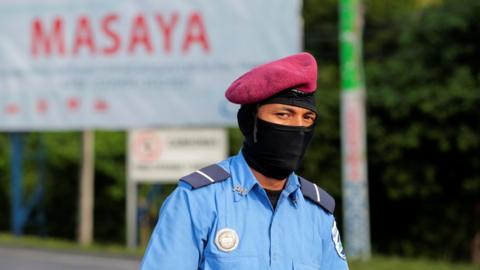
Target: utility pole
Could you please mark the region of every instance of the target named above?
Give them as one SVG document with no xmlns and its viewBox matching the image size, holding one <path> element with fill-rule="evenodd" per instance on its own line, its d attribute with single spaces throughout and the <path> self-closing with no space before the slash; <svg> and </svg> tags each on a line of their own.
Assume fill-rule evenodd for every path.
<svg viewBox="0 0 480 270">
<path fill-rule="evenodd" d="M 78 235 L 78 243 L 84 246 L 91 244 L 93 239 L 94 208 L 94 135 L 94 130 L 86 130 L 82 132 L 82 155 L 81 174 L 79 186 L 79 212 Z"/>
<path fill-rule="evenodd" d="M 347 256 L 351 259 L 357 259 L 368 260 L 371 256 L 368 187 L 368 180 L 366 150 L 365 121 L 365 89 L 362 58 L 363 13 L 362 0 L 340 0 L 340 11 L 341 75 L 341 117 L 342 139 L 342 187 L 344 207 L 343 213 L 344 217 L 344 227 Z"/>
</svg>

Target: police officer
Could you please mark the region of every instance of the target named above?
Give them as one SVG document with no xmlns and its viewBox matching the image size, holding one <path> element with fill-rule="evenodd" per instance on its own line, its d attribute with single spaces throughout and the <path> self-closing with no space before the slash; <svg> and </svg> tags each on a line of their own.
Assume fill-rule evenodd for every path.
<svg viewBox="0 0 480 270">
<path fill-rule="evenodd" d="M 335 205 L 334 199 L 316 184 L 296 175 L 294 171 L 298 168 L 313 134 L 316 122 L 316 110 L 313 94 L 316 88 L 317 66 L 314 58 L 309 53 L 300 53 L 256 67 L 233 82 L 226 93 L 227 100 L 241 105 L 238 114 L 238 122 L 245 139 L 241 151 L 235 156 L 216 164 L 201 169 L 181 178 L 177 187 L 162 206 L 158 223 L 153 232 L 141 266 L 142 270 L 193 270 L 197 269 L 210 270 L 249 270 L 266 269 L 285 270 L 289 269 L 302 270 L 344 270 L 348 267 L 333 213 Z"/>
</svg>

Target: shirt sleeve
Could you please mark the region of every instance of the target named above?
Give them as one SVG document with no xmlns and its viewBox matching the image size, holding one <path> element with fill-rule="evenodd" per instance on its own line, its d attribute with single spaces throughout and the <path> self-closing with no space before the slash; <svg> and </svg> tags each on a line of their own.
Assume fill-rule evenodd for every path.
<svg viewBox="0 0 480 270">
<path fill-rule="evenodd" d="M 334 217 L 330 214 L 327 219 L 326 226 L 322 227 L 323 235 L 323 247 L 322 265 L 321 269 L 332 270 L 347 270 L 349 269 L 339 232 L 337 228 L 336 223 Z"/>
<path fill-rule="evenodd" d="M 192 193 L 188 184 L 180 182 L 179 186 L 176 188 L 163 204 L 161 209 L 159 219 L 152 234 L 141 265 L 141 270 L 162 270 L 166 269 L 189 270 L 194 270 L 198 269 L 199 261 L 203 252 L 203 243 L 200 230 L 193 216 L 189 193 Z"/>
</svg>

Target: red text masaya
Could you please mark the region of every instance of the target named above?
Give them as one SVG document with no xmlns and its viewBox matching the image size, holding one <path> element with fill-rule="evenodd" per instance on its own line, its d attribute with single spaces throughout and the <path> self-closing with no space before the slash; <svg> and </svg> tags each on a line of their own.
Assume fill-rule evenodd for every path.
<svg viewBox="0 0 480 270">
<path fill-rule="evenodd" d="M 93 55 L 114 56 L 125 50 L 128 55 L 133 55 L 141 50 L 150 55 L 159 52 L 166 54 L 171 54 L 175 45 L 182 54 L 188 54 L 193 46 L 198 46 L 205 55 L 210 52 L 209 39 L 202 14 L 196 11 L 192 12 L 182 17 L 179 12 L 172 12 L 168 14 L 153 13 L 153 21 L 151 17 L 141 13 L 130 19 L 130 29 L 122 32 L 118 30 L 118 24 L 121 19 L 120 15 L 115 13 L 107 14 L 100 19 L 99 23 L 95 23 L 89 16 L 80 16 L 76 18 L 73 37 L 65 35 L 66 22 L 63 17 L 55 17 L 48 27 L 41 18 L 34 18 L 31 24 L 31 53 L 32 57 L 71 56 L 77 56 L 81 51 L 85 51 Z M 186 20 L 183 29 L 178 29 L 180 19 Z M 174 44 L 174 35 L 183 35 L 175 40 L 181 40 L 180 44 Z M 100 32 L 100 37 L 94 34 Z M 153 39 L 160 37 L 160 41 Z M 155 44 L 160 44 L 156 49 Z M 67 37 L 69 42 L 67 46 Z"/>
</svg>

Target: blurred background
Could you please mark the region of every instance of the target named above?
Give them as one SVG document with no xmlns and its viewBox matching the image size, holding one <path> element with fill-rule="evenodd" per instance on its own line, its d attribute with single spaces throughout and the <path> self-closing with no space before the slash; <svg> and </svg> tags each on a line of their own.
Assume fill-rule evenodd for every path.
<svg viewBox="0 0 480 270">
<path fill-rule="evenodd" d="M 365 85 L 365 123 L 372 260 L 351 261 L 351 269 L 480 269 L 480 23 L 480 0 L 363 0 L 363 70 Z M 80 193 L 84 134 L 80 129 L 52 130 L 19 130 L 3 128 L 0 137 L 0 248 L 45 247 L 49 244 L 74 251 L 79 241 Z M 341 104 L 339 0 L 303 0 L 300 11 L 303 18 L 302 45 L 299 49 L 312 53 L 319 64 L 317 101 L 319 112 L 316 134 L 298 174 L 317 182 L 337 199 L 337 218 L 341 228 L 344 223 L 342 197 Z M 96 253 L 114 249 L 135 261 L 139 260 L 156 220 L 161 203 L 175 187 L 174 183 L 138 182 L 137 214 L 138 234 L 138 249 L 121 249 L 127 244 L 127 196 L 128 130 L 95 128 L 93 132 L 94 166 L 93 225 L 92 240 L 85 245 Z M 12 205 L 15 165 L 15 150 L 22 153 L 21 183 L 22 204 L 28 211 L 19 237 L 14 237 Z M 234 122 L 227 129 L 228 154 L 236 154 L 242 143 L 242 137 Z M 15 269 L 2 267 L 0 255 L 0 269 Z M 0 123 L 6 119 L 0 115 Z"/>
</svg>

